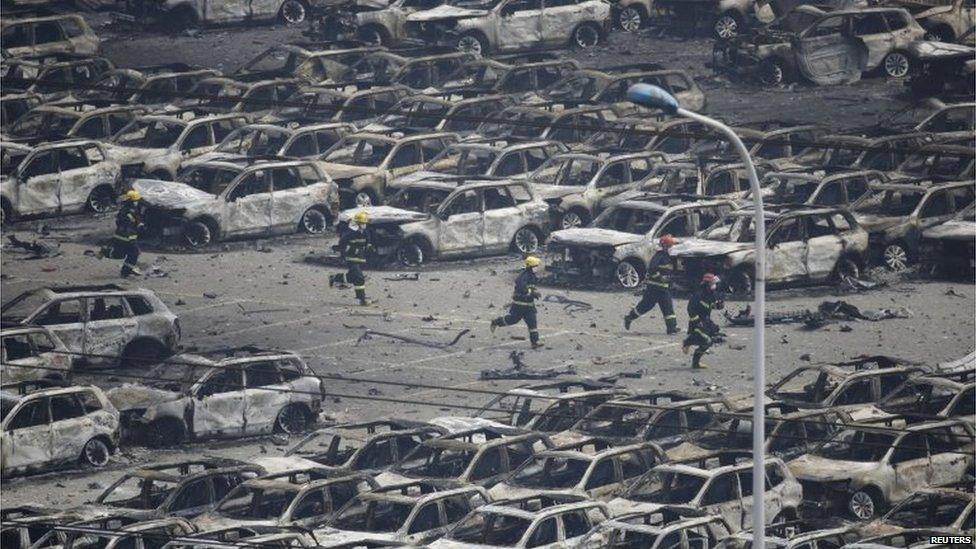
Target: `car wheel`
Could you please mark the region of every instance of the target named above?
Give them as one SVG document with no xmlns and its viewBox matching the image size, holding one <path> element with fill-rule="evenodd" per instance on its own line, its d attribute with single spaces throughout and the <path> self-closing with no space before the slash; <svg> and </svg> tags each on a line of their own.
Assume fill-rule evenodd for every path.
<svg viewBox="0 0 976 549">
<path fill-rule="evenodd" d="M 840 259 L 835 267 L 835 279 L 838 281 L 842 281 L 849 278 L 856 279 L 860 277 L 860 270 L 858 264 L 851 257 L 844 257 Z"/>
<path fill-rule="evenodd" d="M 739 18 L 735 15 L 728 12 L 719 16 L 713 25 L 713 32 L 716 38 L 723 40 L 730 40 L 736 37 L 740 31 L 740 27 Z"/>
<path fill-rule="evenodd" d="M 560 219 L 559 225 L 561 229 L 570 229 L 584 226 L 586 223 L 586 215 L 574 209 L 563 214 Z"/>
<path fill-rule="evenodd" d="M 852 494 L 848 503 L 848 510 L 855 519 L 863 521 L 870 520 L 876 516 L 880 510 L 880 502 L 870 491 L 860 490 Z"/>
<path fill-rule="evenodd" d="M 586 49 L 594 47 L 600 43 L 600 31 L 594 24 L 586 23 L 577 27 L 573 33 L 573 43 L 578 47 L 582 49 Z"/>
<path fill-rule="evenodd" d="M 103 467 L 108 463 L 111 451 L 107 444 L 102 440 L 98 438 L 93 438 L 86 443 L 81 452 L 80 460 L 83 465 L 93 467 Z"/>
<path fill-rule="evenodd" d="M 194 221 L 187 224 L 184 230 L 184 238 L 189 245 L 194 248 L 200 248 L 211 244 L 214 240 L 214 232 L 212 228 L 209 224 L 202 221 Z"/>
<path fill-rule="evenodd" d="M 644 24 L 643 12 L 636 7 L 631 6 L 621 10 L 618 15 L 618 24 L 622 30 L 633 33 L 638 31 Z"/>
<path fill-rule="evenodd" d="M 290 25 L 297 25 L 302 23 L 306 20 L 307 14 L 307 9 L 305 4 L 300 0 L 285 0 L 280 9 L 280 18 L 286 23 Z"/>
<path fill-rule="evenodd" d="M 384 31 L 377 27 L 373 26 L 369 26 L 359 31 L 359 34 L 362 41 L 368 44 L 379 45 L 385 45 L 387 41 Z"/>
<path fill-rule="evenodd" d="M 642 278 L 640 270 L 630 261 L 623 261 L 618 264 L 615 272 L 617 280 L 620 286 L 627 289 L 632 289 L 639 286 Z"/>
<path fill-rule="evenodd" d="M 112 209 L 116 204 L 114 193 L 110 187 L 102 186 L 94 189 L 89 196 L 86 204 L 89 210 L 95 213 L 104 213 Z"/>
<path fill-rule="evenodd" d="M 357 192 L 354 198 L 354 203 L 355 207 L 369 207 L 374 205 L 374 200 L 372 194 L 367 190 Z"/>
<path fill-rule="evenodd" d="M 535 230 L 530 227 L 521 227 L 515 234 L 513 238 L 513 244 L 515 249 L 522 254 L 528 254 L 536 252 L 539 247 L 539 237 Z"/>
<path fill-rule="evenodd" d="M 146 445 L 152 448 L 161 448 L 175 445 L 181 443 L 184 438 L 184 428 L 177 420 L 169 418 L 155 421 L 150 424 L 144 435 Z"/>
<path fill-rule="evenodd" d="M 423 263 L 425 259 L 423 247 L 415 239 L 400 243 L 396 251 L 397 261 L 402 265 L 410 267 L 414 267 Z"/>
<path fill-rule="evenodd" d="M 883 69 L 886 75 L 892 78 L 902 78 L 908 75 L 911 67 L 910 61 L 907 55 L 900 51 L 896 51 L 888 54 L 883 61 Z"/>
<path fill-rule="evenodd" d="M 758 75 L 761 82 L 767 86 L 777 86 L 789 83 L 792 80 L 784 62 L 780 59 L 767 59 L 761 63 L 758 69 Z"/>
<path fill-rule="evenodd" d="M 473 53 L 480 56 L 485 54 L 488 48 L 487 45 L 481 37 L 473 33 L 463 35 L 458 38 L 455 44 L 456 49 L 461 52 Z"/>
<path fill-rule="evenodd" d="M 901 243 L 897 242 L 886 245 L 883 252 L 883 260 L 886 267 L 893 271 L 897 272 L 907 270 L 911 262 L 907 249 Z"/>
<path fill-rule="evenodd" d="M 168 355 L 168 350 L 161 344 L 153 340 L 147 339 L 139 339 L 128 344 L 123 351 L 120 361 L 121 366 L 127 368 L 136 368 L 142 370 L 163 360 Z"/>
<path fill-rule="evenodd" d="M 308 418 L 304 410 L 299 405 L 290 404 L 282 409 L 279 413 L 275 423 L 274 430 L 277 432 L 292 435 L 300 434 L 306 431 L 308 427 Z"/>
<path fill-rule="evenodd" d="M 316 208 L 311 208 L 302 215 L 300 226 L 302 231 L 311 234 L 320 234 L 325 232 L 328 225 L 327 217 L 322 211 Z"/>
<path fill-rule="evenodd" d="M 743 268 L 732 271 L 726 284 L 731 294 L 742 296 L 751 294 L 753 290 L 753 274 L 749 269 Z"/>
<path fill-rule="evenodd" d="M 939 25 L 927 31 L 924 38 L 927 40 L 951 43 L 955 41 L 955 34 L 951 27 L 943 25 Z"/>
</svg>

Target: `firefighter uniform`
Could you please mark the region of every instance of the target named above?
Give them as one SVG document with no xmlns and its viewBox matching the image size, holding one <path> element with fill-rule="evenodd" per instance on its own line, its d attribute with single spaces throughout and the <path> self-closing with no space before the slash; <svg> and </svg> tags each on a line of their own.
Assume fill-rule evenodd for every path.
<svg viewBox="0 0 976 549">
<path fill-rule="evenodd" d="M 134 190 L 130 190 L 123 195 L 123 201 L 116 216 L 116 228 L 112 243 L 110 256 L 114 259 L 123 259 L 120 276 L 125 278 L 131 275 L 140 275 L 137 264 L 140 253 L 138 242 L 139 233 L 143 226 L 139 206 L 140 194 Z"/>
<path fill-rule="evenodd" d="M 346 273 L 335 274 L 330 276 L 329 283 L 330 287 L 337 283 L 347 283 L 353 285 L 356 297 L 361 305 L 366 305 L 370 303 L 365 294 L 365 276 L 362 269 L 367 260 L 367 255 L 372 248 L 366 226 L 368 219 L 366 212 L 358 212 L 347 230 L 341 236 L 337 247 L 346 263 L 347 269 Z"/>
<path fill-rule="evenodd" d="M 492 320 L 490 328 L 493 333 L 498 326 L 510 326 L 523 320 L 528 328 L 530 341 L 533 348 L 537 348 L 542 346 L 539 338 L 537 322 L 537 312 L 535 302 L 540 296 L 537 287 L 537 278 L 533 269 L 541 263 L 539 259 L 533 256 L 528 256 L 525 261 L 525 268 L 516 279 L 512 300 L 508 314 Z"/>
<path fill-rule="evenodd" d="M 625 329 L 629 330 L 632 321 L 647 313 L 657 305 L 664 317 L 667 334 L 671 335 L 679 332 L 671 292 L 671 288 L 674 271 L 674 262 L 669 254 L 668 249 L 676 242 L 671 238 L 665 235 L 660 241 L 662 249 L 653 256 L 648 267 L 645 286 L 641 300 L 636 304 L 624 318 Z"/>
<path fill-rule="evenodd" d="M 713 339 L 720 331 L 718 326 L 711 318 L 712 309 L 721 309 L 725 306 L 717 293 L 717 285 L 720 278 L 708 272 L 703 278 L 698 290 L 692 295 L 687 307 L 689 318 L 688 333 L 683 342 L 683 350 L 686 354 L 691 346 L 695 347 L 692 359 L 692 368 L 704 368 L 701 359 L 713 343 Z"/>
</svg>

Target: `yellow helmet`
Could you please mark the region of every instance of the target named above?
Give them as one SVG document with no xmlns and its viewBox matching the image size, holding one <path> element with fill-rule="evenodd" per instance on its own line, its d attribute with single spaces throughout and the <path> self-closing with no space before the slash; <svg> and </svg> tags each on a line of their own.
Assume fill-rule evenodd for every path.
<svg viewBox="0 0 976 549">
<path fill-rule="evenodd" d="M 124 195 L 124 200 L 131 201 L 137 201 L 141 199 L 141 195 L 138 191 L 133 189 L 134 190 L 128 190 Z"/>
<path fill-rule="evenodd" d="M 359 211 L 353 216 L 353 220 L 357 223 L 361 225 L 367 224 L 369 219 L 368 220 L 368 215 L 366 211 Z"/>
<path fill-rule="evenodd" d="M 541 260 L 535 256 L 529 256 L 524 259 L 525 266 L 531 268 L 539 266 L 541 264 Z"/>
</svg>

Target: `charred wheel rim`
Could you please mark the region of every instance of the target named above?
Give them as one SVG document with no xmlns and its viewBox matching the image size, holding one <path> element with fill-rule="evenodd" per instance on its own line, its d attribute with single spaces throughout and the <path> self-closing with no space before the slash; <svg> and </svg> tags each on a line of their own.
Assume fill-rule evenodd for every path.
<svg viewBox="0 0 976 549">
<path fill-rule="evenodd" d="M 306 15 L 306 9 L 303 3 L 297 0 L 285 0 L 281 8 L 282 19 L 289 24 L 299 24 L 305 21 Z"/>
<path fill-rule="evenodd" d="M 480 41 L 477 37 L 470 35 L 464 35 L 459 38 L 457 42 L 457 51 L 474 53 L 480 55 L 482 54 L 482 45 Z"/>
<path fill-rule="evenodd" d="M 889 77 L 896 78 L 901 78 L 906 76 L 909 72 L 910 64 L 908 57 L 904 53 L 898 52 L 892 52 L 885 57 L 884 62 L 884 71 Z"/>
<path fill-rule="evenodd" d="M 326 230 L 327 222 L 325 215 L 319 210 L 313 208 L 306 211 L 302 218 L 301 226 L 304 231 L 311 234 L 318 234 L 322 233 Z"/>
<path fill-rule="evenodd" d="M 617 279 L 620 285 L 625 288 L 636 288 L 640 282 L 640 274 L 635 266 L 628 261 L 624 261 L 619 263 L 616 269 L 616 273 Z"/>
<path fill-rule="evenodd" d="M 397 259 L 400 264 L 407 266 L 417 266 L 424 262 L 424 255 L 422 247 L 416 242 L 412 241 L 408 241 L 401 244 L 397 249 Z"/>
<path fill-rule="evenodd" d="M 591 25 L 587 24 L 579 26 L 574 32 L 574 40 L 576 45 L 581 48 L 589 48 L 595 46 L 599 43 L 599 31 Z"/>
<path fill-rule="evenodd" d="M 85 445 L 82 452 L 82 458 L 84 463 L 95 467 L 102 467 L 108 463 L 110 451 L 106 444 L 102 441 L 98 439 L 91 439 Z"/>
<path fill-rule="evenodd" d="M 726 40 L 734 38 L 738 33 L 738 29 L 739 25 L 737 20 L 732 16 L 727 14 L 719 17 L 716 21 L 713 28 L 716 36 L 721 39 Z"/>
<path fill-rule="evenodd" d="M 637 32 L 642 25 L 642 14 L 636 7 L 627 7 L 620 11 L 618 18 L 619 25 L 625 32 Z"/>
<path fill-rule="evenodd" d="M 369 207 L 373 205 L 373 201 L 371 196 L 368 192 L 364 191 L 359 191 L 355 196 L 354 200 L 355 206 L 360 207 Z"/>
<path fill-rule="evenodd" d="M 760 68 L 760 79 L 763 84 L 773 86 L 782 84 L 784 81 L 784 71 L 782 66 L 776 61 L 769 61 L 762 64 Z"/>
<path fill-rule="evenodd" d="M 752 275 L 745 269 L 740 269 L 733 272 L 728 283 L 728 287 L 730 292 L 735 295 L 749 295 L 753 290 L 753 284 Z"/>
<path fill-rule="evenodd" d="M 871 495 L 863 491 L 859 491 L 852 494 L 849 504 L 849 509 L 853 516 L 861 520 L 867 520 L 872 518 L 875 514 L 875 503 Z"/>
<path fill-rule="evenodd" d="M 299 434 L 305 431 L 308 423 L 308 419 L 305 413 L 298 406 L 290 405 L 282 409 L 278 416 L 277 425 L 279 431 L 289 435 Z"/>
<path fill-rule="evenodd" d="M 115 198 L 110 188 L 106 187 L 98 187 L 92 191 L 88 199 L 88 206 L 90 210 L 96 213 L 104 213 L 110 210 L 115 204 Z"/>
<path fill-rule="evenodd" d="M 907 251 L 899 244 L 890 244 L 885 247 L 883 254 L 883 259 L 886 266 L 893 271 L 902 271 L 908 268 L 909 260 Z"/>
<path fill-rule="evenodd" d="M 185 238 L 188 244 L 192 247 L 197 248 L 205 246 L 209 244 L 213 241 L 213 234 L 211 228 L 206 224 L 202 222 L 194 222 L 187 225 L 185 229 Z"/>
<path fill-rule="evenodd" d="M 539 239 L 535 232 L 531 228 L 523 227 L 517 231 L 514 237 L 514 243 L 517 250 L 524 254 L 533 253 L 539 248 Z"/>
<path fill-rule="evenodd" d="M 383 45 L 383 38 L 379 30 L 375 28 L 370 27 L 361 31 L 361 36 L 363 41 L 370 44 L 379 45 Z"/>
<path fill-rule="evenodd" d="M 842 258 L 837 266 L 837 271 L 838 277 L 842 280 L 849 278 L 857 279 L 860 275 L 859 267 L 851 258 Z"/>
<path fill-rule="evenodd" d="M 580 227 L 584 224 L 582 216 L 576 212 L 570 211 L 563 214 L 560 221 L 560 225 L 562 229 L 568 229 Z"/>
</svg>

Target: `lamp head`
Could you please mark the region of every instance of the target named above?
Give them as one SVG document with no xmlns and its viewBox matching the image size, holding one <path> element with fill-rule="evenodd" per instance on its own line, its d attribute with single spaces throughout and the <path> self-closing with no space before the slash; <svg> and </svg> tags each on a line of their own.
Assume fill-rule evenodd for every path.
<svg viewBox="0 0 976 549">
<path fill-rule="evenodd" d="M 647 107 L 659 109 L 670 115 L 675 115 L 680 106 L 676 98 L 660 87 L 644 83 L 631 85 L 627 92 L 627 98 L 632 102 Z"/>
</svg>

